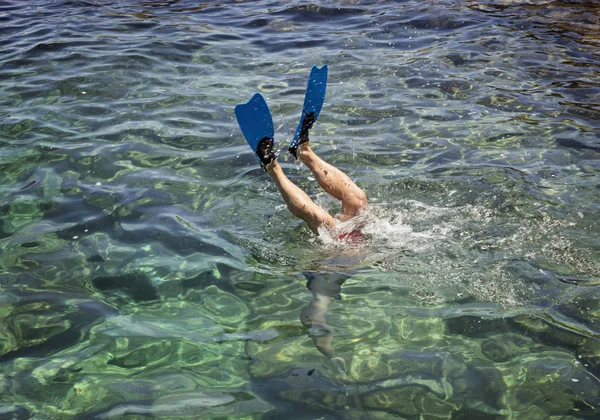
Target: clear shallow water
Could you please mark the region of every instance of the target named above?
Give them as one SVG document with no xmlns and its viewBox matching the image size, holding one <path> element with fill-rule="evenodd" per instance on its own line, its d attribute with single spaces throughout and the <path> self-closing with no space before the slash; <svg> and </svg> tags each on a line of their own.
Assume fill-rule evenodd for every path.
<svg viewBox="0 0 600 420">
<path fill-rule="evenodd" d="M 0 3 L 0 260 L 1 280 L 0 383 L 2 416 L 17 418 L 107 418 L 123 416 L 243 418 L 530 418 L 597 418 L 600 405 L 600 245 L 599 241 L 600 73 L 599 6 L 583 2 L 450 1 L 241 2 L 9 2 Z M 274 116 L 279 144 L 284 149 L 296 126 L 310 66 L 328 63 L 330 70 L 327 100 L 312 136 L 316 152 L 351 175 L 368 194 L 371 206 L 363 217 L 367 243 L 351 244 L 313 235 L 287 211 L 273 184 L 258 167 L 235 122 L 232 108 L 259 90 L 266 97 Z M 326 321 L 333 334 L 332 345 L 346 370 L 319 353 L 299 317 L 311 298 L 303 272 L 331 282 L 345 280 L 340 299 L 330 303 Z M 340 207 L 320 191 L 308 172 L 281 153 L 286 173 L 332 213 Z"/>
</svg>

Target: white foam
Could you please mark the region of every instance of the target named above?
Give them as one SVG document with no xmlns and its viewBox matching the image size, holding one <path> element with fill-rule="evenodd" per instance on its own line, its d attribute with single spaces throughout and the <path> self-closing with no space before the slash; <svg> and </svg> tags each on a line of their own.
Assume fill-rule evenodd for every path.
<svg viewBox="0 0 600 420">
<path fill-rule="evenodd" d="M 484 246 L 473 248 L 473 238 L 479 226 L 483 228 L 495 225 L 498 221 L 489 209 L 469 205 L 452 208 L 430 205 L 417 201 L 405 200 L 393 205 L 387 204 L 370 205 L 363 214 L 339 225 L 331 232 L 321 231 L 319 241 L 324 250 L 342 253 L 363 253 L 362 265 L 376 266 L 381 273 L 388 273 L 368 280 L 392 286 L 405 288 L 410 295 L 428 305 L 435 305 L 471 296 L 481 301 L 497 303 L 506 306 L 518 305 L 520 289 L 511 274 L 506 270 L 504 262 L 494 261 Z M 339 240 L 339 234 L 360 230 L 365 241 Z M 506 240 L 510 243 L 510 237 L 486 237 L 482 240 L 492 242 Z"/>
</svg>

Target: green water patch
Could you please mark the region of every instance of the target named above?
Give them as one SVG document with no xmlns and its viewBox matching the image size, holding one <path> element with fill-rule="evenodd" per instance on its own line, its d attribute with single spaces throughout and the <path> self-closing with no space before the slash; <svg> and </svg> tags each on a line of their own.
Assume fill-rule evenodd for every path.
<svg viewBox="0 0 600 420">
<path fill-rule="evenodd" d="M 305 5 L 266 2 L 117 4 L 24 8 L 14 4 L 3 6 L 0 130 L 0 417 L 23 418 L 343 418 L 499 419 L 596 418 L 598 413 L 599 340 L 598 143 L 597 12 L 587 4 L 458 3 L 444 0 L 435 4 L 352 1 Z M 339 229 L 361 229 L 362 241 L 354 243 L 324 231 L 318 237 L 288 211 L 275 184 L 260 168 L 238 129 L 233 108 L 258 91 L 265 95 L 273 116 L 280 163 L 290 179 L 333 215 L 342 205 L 322 191 L 310 171 L 285 152 L 298 123 L 310 66 L 330 64 L 326 101 L 310 137 L 315 152 L 347 173 L 366 193 L 370 204 L 364 214 Z"/>
</svg>

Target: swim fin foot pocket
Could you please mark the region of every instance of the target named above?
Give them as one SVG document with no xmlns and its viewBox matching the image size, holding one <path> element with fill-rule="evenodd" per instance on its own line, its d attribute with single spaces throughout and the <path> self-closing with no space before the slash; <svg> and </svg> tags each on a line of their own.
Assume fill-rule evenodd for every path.
<svg viewBox="0 0 600 420">
<path fill-rule="evenodd" d="M 288 148 L 289 152 L 297 159 L 297 149 L 300 144 L 308 141 L 308 133 L 316 121 L 322 108 L 326 92 L 327 79 L 328 75 L 328 67 L 325 65 L 320 68 L 313 66 L 311 70 L 308 82 L 300 121 L 298 125 L 294 136 Z"/>
<path fill-rule="evenodd" d="M 315 112 L 310 112 L 303 118 L 300 133 L 297 142 L 291 145 L 288 149 L 289 153 L 293 155 L 298 160 L 297 151 L 298 147 L 302 144 L 309 141 L 309 132 L 314 124 L 315 120 Z"/>
<path fill-rule="evenodd" d="M 267 172 L 267 166 L 273 162 L 277 158 L 274 148 L 274 139 L 269 137 L 265 137 L 260 140 L 258 144 L 255 152 L 259 160 L 260 160 L 261 166 Z"/>
</svg>

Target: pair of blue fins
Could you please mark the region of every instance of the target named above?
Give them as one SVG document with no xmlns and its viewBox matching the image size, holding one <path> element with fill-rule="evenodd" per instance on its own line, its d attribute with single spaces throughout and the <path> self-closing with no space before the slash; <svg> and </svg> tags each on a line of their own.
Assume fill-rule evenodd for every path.
<svg viewBox="0 0 600 420">
<path fill-rule="evenodd" d="M 247 103 L 235 105 L 235 114 L 242 133 L 250 146 L 255 153 L 262 168 L 266 170 L 266 166 L 276 158 L 273 120 L 267 104 L 264 98 L 260 93 L 256 93 Z M 297 147 L 308 140 L 308 132 L 316 120 L 321 110 L 325 97 L 328 72 L 327 64 L 320 68 L 313 66 L 310 74 L 299 124 L 288 150 L 297 159 Z"/>
</svg>

